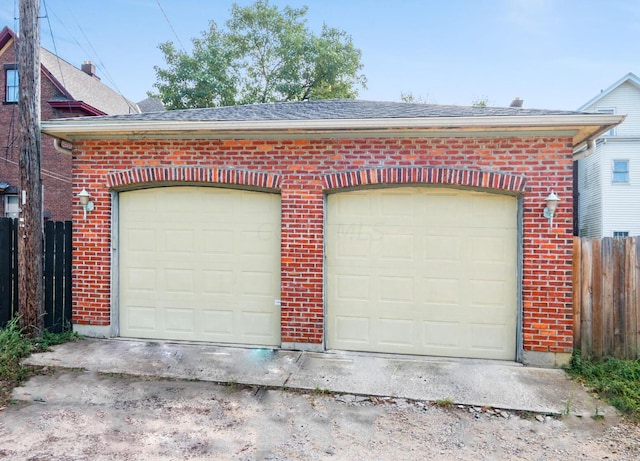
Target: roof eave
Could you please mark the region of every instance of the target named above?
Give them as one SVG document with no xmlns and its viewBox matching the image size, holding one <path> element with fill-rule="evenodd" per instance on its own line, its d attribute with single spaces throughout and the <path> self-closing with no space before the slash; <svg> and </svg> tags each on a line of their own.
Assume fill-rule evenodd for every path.
<svg viewBox="0 0 640 461">
<path fill-rule="evenodd" d="M 615 82 L 585 103 L 576 110 L 581 111 L 585 111 L 591 106 L 611 93 L 617 88 L 627 81 L 631 83 L 636 87 L 640 88 L 640 79 L 634 73 L 630 72 Z"/>
<path fill-rule="evenodd" d="M 58 110 L 72 112 L 70 111 L 76 110 L 84 113 L 90 116 L 103 116 L 108 114 L 88 104 L 83 101 L 69 100 L 51 100 L 47 102 L 51 105 L 50 106 Z"/>
<path fill-rule="evenodd" d="M 576 114 L 570 115 L 509 116 L 465 117 L 378 118 L 364 119 L 263 120 L 236 121 L 116 120 L 96 120 L 86 119 L 46 121 L 41 124 L 43 133 L 71 142 L 79 138 L 92 138 L 120 136 L 149 137 L 178 134 L 196 137 L 204 133 L 211 135 L 253 135 L 257 134 L 288 135 L 295 133 L 310 133 L 329 136 L 338 133 L 347 133 L 388 136 L 395 134 L 427 132 L 432 133 L 460 134 L 482 132 L 486 133 L 510 131 L 540 132 L 561 131 L 572 133 L 573 143 L 577 146 L 609 130 L 624 120 L 625 116 L 605 114 Z"/>
</svg>

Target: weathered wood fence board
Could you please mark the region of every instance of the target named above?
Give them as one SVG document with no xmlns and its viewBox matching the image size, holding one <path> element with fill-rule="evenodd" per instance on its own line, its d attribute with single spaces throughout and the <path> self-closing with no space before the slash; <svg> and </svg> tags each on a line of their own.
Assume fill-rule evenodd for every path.
<svg viewBox="0 0 640 461">
<path fill-rule="evenodd" d="M 581 350 L 583 355 L 590 357 L 601 358 L 608 356 L 630 359 L 635 359 L 639 356 L 640 336 L 640 237 L 621 238 L 585 239 L 574 237 L 574 347 Z"/>
<path fill-rule="evenodd" d="M 44 291 L 45 327 L 48 331 L 57 333 L 67 330 L 71 325 L 72 295 L 71 261 L 72 245 L 71 239 L 72 233 L 71 222 L 45 222 L 44 243 L 43 285 Z M 0 218 L 0 327 L 4 327 L 8 321 L 18 314 L 18 258 L 17 253 L 18 219 Z"/>
</svg>

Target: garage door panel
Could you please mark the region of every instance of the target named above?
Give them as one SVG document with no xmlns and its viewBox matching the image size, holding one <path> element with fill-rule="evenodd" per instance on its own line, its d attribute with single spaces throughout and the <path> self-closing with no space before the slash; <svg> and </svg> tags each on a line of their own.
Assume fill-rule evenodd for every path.
<svg viewBox="0 0 640 461">
<path fill-rule="evenodd" d="M 355 257 L 363 261 L 368 261 L 370 253 L 370 242 L 369 235 L 365 234 L 361 235 L 362 229 L 360 226 L 338 226 L 336 237 L 335 253 L 332 257 L 345 259 L 352 262 Z"/>
<path fill-rule="evenodd" d="M 280 341 L 280 312 L 274 301 L 280 298 L 280 201 L 278 195 L 246 191 L 191 187 L 171 187 L 120 193 L 120 331 L 122 336 L 168 339 L 184 339 L 267 345 L 277 345 Z M 246 328 L 248 318 L 257 325 Z M 266 325 L 258 328 L 258 321 L 264 321 Z M 261 217 L 256 222 L 254 215 Z"/>
<path fill-rule="evenodd" d="M 207 254 L 214 255 L 233 255 L 233 230 L 229 229 L 219 229 L 215 231 L 206 230 L 202 232 L 203 241 L 202 242 L 202 251 Z"/>
<path fill-rule="evenodd" d="M 384 318 L 380 318 L 380 337 L 379 342 L 384 345 L 394 347 L 412 348 L 415 340 L 414 335 L 415 322 L 411 320 L 403 320 Z"/>
<path fill-rule="evenodd" d="M 154 332 L 157 328 L 157 317 L 155 308 L 152 306 L 130 306 L 127 312 L 128 322 L 132 331 L 149 332 Z"/>
<path fill-rule="evenodd" d="M 335 332 L 337 340 L 344 344 L 355 345 L 362 347 L 370 343 L 370 319 L 364 316 L 360 317 L 352 316 L 344 316 L 340 315 L 335 317 L 333 324 L 333 331 Z"/>
<path fill-rule="evenodd" d="M 370 214 L 370 202 L 368 194 L 359 192 L 353 192 L 338 204 L 334 210 L 329 210 L 330 217 L 335 224 L 339 225 L 346 222 L 348 228 L 352 224 L 352 220 L 347 218 L 349 216 L 357 216 L 368 217 Z"/>
<path fill-rule="evenodd" d="M 371 287 L 370 278 L 368 275 L 347 274 L 336 274 L 334 284 L 336 288 L 336 298 L 343 301 L 368 301 L 370 296 Z"/>
<path fill-rule="evenodd" d="M 458 350 L 460 347 L 459 341 L 462 337 L 460 324 L 456 322 L 446 321 L 426 321 L 422 323 L 422 330 L 423 334 L 422 339 L 422 344 L 425 349 L 434 350 L 445 348 L 449 350 Z"/>
<path fill-rule="evenodd" d="M 415 298 L 415 289 L 413 276 L 382 276 L 378 278 L 379 296 L 378 298 L 380 302 L 401 302 L 412 303 Z"/>
<path fill-rule="evenodd" d="M 203 272 L 203 277 L 204 283 L 202 288 L 203 294 L 220 295 L 232 295 L 233 271 L 231 270 L 207 270 Z"/>
<path fill-rule="evenodd" d="M 422 284 L 424 291 L 421 297 L 426 305 L 445 306 L 457 306 L 460 302 L 460 280 L 456 279 L 441 279 L 433 277 L 422 279 Z"/>
<path fill-rule="evenodd" d="M 459 224 L 460 220 L 464 218 L 464 214 L 465 203 L 459 201 L 457 194 L 441 194 L 433 192 L 433 194 L 424 196 L 420 203 L 424 203 L 424 215 L 421 216 L 423 224 L 426 216 L 430 218 L 425 224 L 433 229 L 449 227 L 455 227 Z M 415 196 L 412 198 L 415 200 Z"/>
<path fill-rule="evenodd" d="M 194 290 L 195 285 L 194 280 L 194 274 L 193 270 L 187 269 L 165 269 L 164 274 L 165 286 L 165 290 L 170 293 L 185 295 L 190 295 Z"/>
<path fill-rule="evenodd" d="M 390 261 L 405 260 L 410 260 L 414 258 L 415 252 L 415 239 L 413 234 L 393 233 L 382 233 L 380 240 L 380 257 L 384 260 Z"/>
<path fill-rule="evenodd" d="M 513 228 L 513 218 L 516 207 L 515 200 L 508 196 L 495 195 L 486 197 L 471 197 L 472 211 L 471 218 L 474 223 L 474 227 L 483 227 L 491 229 L 502 228 Z"/>
<path fill-rule="evenodd" d="M 511 294 L 506 285 L 503 281 L 481 280 L 471 280 L 469 286 L 471 293 L 470 302 L 472 306 L 487 307 L 491 307 L 495 306 L 500 307 L 507 305 L 507 301 L 506 297 Z M 490 313 L 488 309 L 486 313 Z"/>
<path fill-rule="evenodd" d="M 165 327 L 166 331 L 181 333 L 194 333 L 195 317 L 193 309 L 183 309 L 174 307 L 172 308 L 165 308 L 164 312 L 165 316 Z"/>
<path fill-rule="evenodd" d="M 479 324 L 472 324 L 470 328 L 471 332 L 471 347 L 475 349 L 487 351 L 502 351 L 504 348 L 504 344 L 508 339 L 508 335 L 503 325 Z"/>
<path fill-rule="evenodd" d="M 327 345 L 339 349 L 487 358 L 514 359 L 517 310 L 516 290 L 517 238 L 517 203 L 516 198 L 477 192 L 409 187 L 340 193 L 328 196 L 326 240 L 327 268 Z M 497 339 L 487 339 L 497 331 L 501 331 Z M 494 214 L 501 224 L 495 225 Z M 472 339 L 472 329 L 477 339 Z M 357 329 L 366 328 L 366 333 Z M 357 213 L 350 214 L 357 207 Z"/>
<path fill-rule="evenodd" d="M 202 329 L 202 333 L 206 336 L 226 338 L 230 341 L 233 337 L 233 311 L 220 309 L 215 310 L 211 309 L 203 308 L 200 314 L 200 324 Z"/>
<path fill-rule="evenodd" d="M 140 292 L 144 291 L 155 292 L 157 279 L 157 271 L 153 269 L 132 268 L 128 273 L 127 284 L 130 289 Z"/>
<path fill-rule="evenodd" d="M 266 339 L 270 337 L 272 329 L 277 326 L 276 323 L 279 322 L 279 318 L 268 312 L 253 312 L 245 310 L 241 315 L 241 319 L 245 336 L 254 338 L 258 341 Z"/>
<path fill-rule="evenodd" d="M 434 234 L 425 236 L 422 239 L 422 252 L 421 250 L 422 259 L 426 261 L 439 262 L 458 262 L 460 258 L 460 251 L 461 243 L 459 238 L 451 235 Z"/>
</svg>

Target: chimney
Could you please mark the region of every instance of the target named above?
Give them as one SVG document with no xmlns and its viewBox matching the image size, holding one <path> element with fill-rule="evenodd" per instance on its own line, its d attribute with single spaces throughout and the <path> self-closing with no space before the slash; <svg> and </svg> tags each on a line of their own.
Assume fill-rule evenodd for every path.
<svg viewBox="0 0 640 461">
<path fill-rule="evenodd" d="M 515 97 L 515 99 L 511 102 L 510 107 L 515 108 L 521 108 L 523 105 L 523 99 L 522 101 L 519 97 Z"/>
<path fill-rule="evenodd" d="M 100 80 L 100 78 L 95 74 L 96 68 L 94 64 L 90 61 L 84 61 L 80 69 L 88 75 L 95 78 L 95 79 Z"/>
</svg>

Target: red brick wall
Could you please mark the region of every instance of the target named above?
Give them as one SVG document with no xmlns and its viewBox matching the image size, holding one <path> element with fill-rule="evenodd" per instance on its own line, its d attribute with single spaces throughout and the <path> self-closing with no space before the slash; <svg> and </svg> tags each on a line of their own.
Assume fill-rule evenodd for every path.
<svg viewBox="0 0 640 461">
<path fill-rule="evenodd" d="M 72 198 L 71 175 L 72 161 L 69 155 L 62 154 L 55 150 L 53 144 L 53 138 L 43 135 L 41 141 L 41 157 L 42 179 L 44 191 L 44 211 L 55 221 L 71 220 L 71 205 Z M 20 146 L 18 122 L 18 104 L 4 104 L 5 94 L 5 77 L 4 64 L 17 64 L 14 48 L 12 43 L 0 57 L 0 126 L 0 182 L 5 181 L 12 186 L 19 186 L 19 168 Z M 46 102 L 58 96 L 62 96 L 60 92 L 46 76 L 43 72 L 41 78 L 41 120 L 48 120 L 79 115 L 54 109 Z M 4 201 L 0 198 L 0 214 L 4 213 Z"/>
<path fill-rule="evenodd" d="M 86 187 L 97 206 L 85 222 L 79 205 L 74 205 L 74 322 L 79 324 L 110 325 L 110 239 L 111 205 L 110 190 L 161 182 L 217 183 L 280 189 L 282 201 L 282 342 L 321 343 L 323 339 L 324 308 L 323 297 L 323 218 L 324 196 L 327 189 L 378 183 L 432 183 L 481 187 L 519 194 L 523 200 L 523 272 L 522 289 L 524 350 L 547 352 L 570 352 L 572 348 L 572 146 L 571 138 L 442 139 L 432 138 L 241 140 L 133 140 L 77 141 L 74 147 L 74 195 Z M 543 216 L 544 198 L 554 189 L 561 199 L 552 228 Z"/>
</svg>

